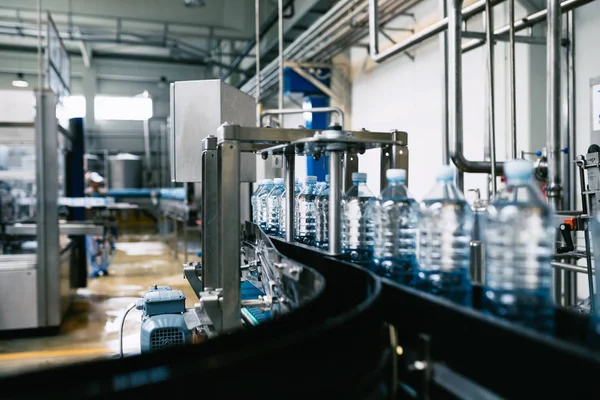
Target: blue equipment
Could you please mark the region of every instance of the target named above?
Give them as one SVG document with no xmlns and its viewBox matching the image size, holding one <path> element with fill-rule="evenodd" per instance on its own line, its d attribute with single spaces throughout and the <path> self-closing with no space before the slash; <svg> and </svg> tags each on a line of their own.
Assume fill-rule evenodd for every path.
<svg viewBox="0 0 600 400">
<path fill-rule="evenodd" d="M 140 344 L 141 352 L 143 353 L 185 344 L 192 342 L 192 330 L 189 329 L 184 317 L 185 309 L 185 296 L 181 290 L 174 290 L 169 286 L 157 286 L 155 285 L 140 299 L 136 303 L 136 308 L 143 311 L 142 320 Z"/>
</svg>

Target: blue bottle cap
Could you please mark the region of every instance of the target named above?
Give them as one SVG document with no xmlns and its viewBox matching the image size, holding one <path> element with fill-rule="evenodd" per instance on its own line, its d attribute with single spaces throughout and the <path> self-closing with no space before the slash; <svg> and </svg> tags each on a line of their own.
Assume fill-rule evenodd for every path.
<svg viewBox="0 0 600 400">
<path fill-rule="evenodd" d="M 516 159 L 514 160 L 506 161 L 504 165 L 504 173 L 508 181 L 509 180 L 528 180 L 532 178 L 533 172 L 533 164 L 529 161 L 521 159 Z"/>
<path fill-rule="evenodd" d="M 452 182 L 454 178 L 454 168 L 450 165 L 444 165 L 438 173 L 437 178 L 436 176 L 437 181 L 448 182 Z"/>
<path fill-rule="evenodd" d="M 406 181 L 406 177 L 407 175 L 406 170 L 402 169 L 388 169 L 386 172 L 386 177 L 389 181 L 400 182 L 404 182 Z"/>
<path fill-rule="evenodd" d="M 352 173 L 352 181 L 355 182 L 362 182 L 362 183 L 366 182 L 367 178 L 367 174 L 366 173 L 356 172 L 354 173 Z"/>
</svg>

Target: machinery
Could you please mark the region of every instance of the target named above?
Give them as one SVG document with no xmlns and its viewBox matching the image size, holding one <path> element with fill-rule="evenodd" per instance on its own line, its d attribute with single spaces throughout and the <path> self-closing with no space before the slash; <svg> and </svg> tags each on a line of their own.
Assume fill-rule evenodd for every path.
<svg viewBox="0 0 600 400">
<path fill-rule="evenodd" d="M 143 311 L 141 333 L 140 341 L 142 353 L 150 351 L 168 348 L 179 345 L 188 344 L 192 341 L 192 332 L 195 326 L 188 327 L 188 323 L 185 317 L 185 296 L 181 290 L 174 290 L 169 286 L 157 286 L 155 285 L 140 299 L 136 303 L 136 308 Z"/>
</svg>

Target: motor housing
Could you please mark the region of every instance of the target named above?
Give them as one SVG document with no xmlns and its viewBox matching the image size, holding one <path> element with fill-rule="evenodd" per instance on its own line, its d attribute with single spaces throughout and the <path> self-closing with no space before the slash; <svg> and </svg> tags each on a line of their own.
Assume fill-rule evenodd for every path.
<svg viewBox="0 0 600 400">
<path fill-rule="evenodd" d="M 136 303 L 136 308 L 143 311 L 140 342 L 141 353 L 163 349 L 185 344 L 191 343 L 193 334 L 184 317 L 185 310 L 185 296 L 181 290 L 174 290 L 169 286 L 156 286 L 149 288 L 148 292 Z"/>
</svg>

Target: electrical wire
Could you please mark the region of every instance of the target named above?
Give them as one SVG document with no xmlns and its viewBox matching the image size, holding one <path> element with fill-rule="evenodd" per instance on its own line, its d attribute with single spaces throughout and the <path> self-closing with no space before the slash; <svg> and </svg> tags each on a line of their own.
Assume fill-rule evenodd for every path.
<svg viewBox="0 0 600 400">
<path fill-rule="evenodd" d="M 125 312 L 122 319 L 120 327 L 119 335 L 120 339 L 119 344 L 120 342 L 119 353 L 119 358 L 123 358 L 123 331 L 125 320 L 128 314 L 136 305 L 136 303 L 135 302 L 130 304 L 128 308 Z"/>
</svg>

